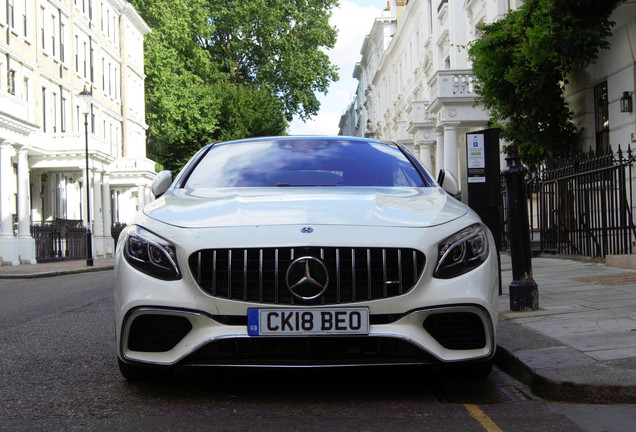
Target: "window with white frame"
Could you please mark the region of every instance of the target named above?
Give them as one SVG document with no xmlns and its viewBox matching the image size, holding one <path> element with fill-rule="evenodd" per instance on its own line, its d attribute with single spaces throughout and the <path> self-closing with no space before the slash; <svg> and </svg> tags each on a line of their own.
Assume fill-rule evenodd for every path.
<svg viewBox="0 0 636 432">
<path fill-rule="evenodd" d="M 65 28 L 64 24 L 60 21 L 60 44 L 59 42 L 60 48 L 60 61 L 63 62 L 65 61 L 65 41 Z"/>
<path fill-rule="evenodd" d="M 40 32 L 41 46 L 42 50 L 46 49 L 46 42 L 45 34 L 46 36 L 45 27 L 45 21 L 46 13 L 45 8 L 41 5 L 40 12 L 41 16 L 40 27 Z"/>
<path fill-rule="evenodd" d="M 75 66 L 75 72 L 79 74 L 79 39 L 78 35 L 75 35 L 74 42 L 74 46 Z"/>
<path fill-rule="evenodd" d="M 47 133 L 47 101 L 46 94 L 47 96 L 47 91 L 46 87 L 42 87 L 42 126 L 43 132 Z"/>
<path fill-rule="evenodd" d="M 15 83 L 16 77 L 16 71 L 12 69 L 9 69 L 7 75 L 7 92 L 12 95 L 15 95 L 16 89 Z"/>
<path fill-rule="evenodd" d="M 87 43 L 85 42 L 83 42 L 83 75 L 85 79 L 87 76 Z"/>
<path fill-rule="evenodd" d="M 56 36 L 57 22 L 57 18 L 55 15 L 51 15 L 51 52 L 54 58 L 56 55 Z"/>
<path fill-rule="evenodd" d="M 14 6 L 14 0 L 6 0 L 6 23 L 9 27 L 13 28 L 15 27 L 14 14 L 15 13 Z"/>
<path fill-rule="evenodd" d="M 58 111 L 58 96 L 57 92 L 53 91 L 52 94 L 52 119 L 51 117 L 52 123 L 52 130 L 54 134 L 58 131 L 57 127 Z"/>
<path fill-rule="evenodd" d="M 21 12 L 22 24 L 23 37 L 28 37 L 28 22 L 27 18 L 28 14 L 27 15 L 28 5 L 29 4 L 28 0 L 23 0 L 22 8 Z"/>
<path fill-rule="evenodd" d="M 60 132 L 65 133 L 66 131 L 66 117 L 67 119 L 66 113 L 67 101 L 62 89 L 61 93 L 60 106 Z"/>
</svg>

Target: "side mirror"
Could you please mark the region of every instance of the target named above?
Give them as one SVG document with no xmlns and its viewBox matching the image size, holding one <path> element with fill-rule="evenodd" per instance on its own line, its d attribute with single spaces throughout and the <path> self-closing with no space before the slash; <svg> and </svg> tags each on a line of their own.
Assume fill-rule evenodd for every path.
<svg viewBox="0 0 636 432">
<path fill-rule="evenodd" d="M 438 176 L 438 180 L 437 180 L 439 184 L 446 192 L 452 196 L 455 196 L 459 194 L 459 185 L 457 180 L 455 176 L 451 172 L 441 169 Z"/>
<path fill-rule="evenodd" d="M 162 195 L 168 190 L 173 181 L 172 171 L 160 171 L 151 185 L 151 190 L 156 199 Z"/>
</svg>

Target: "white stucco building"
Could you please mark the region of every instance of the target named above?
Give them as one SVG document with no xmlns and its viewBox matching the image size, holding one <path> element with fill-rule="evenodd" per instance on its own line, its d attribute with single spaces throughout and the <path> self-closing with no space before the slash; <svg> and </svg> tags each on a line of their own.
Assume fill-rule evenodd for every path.
<svg viewBox="0 0 636 432">
<path fill-rule="evenodd" d="M 478 37 L 477 25 L 502 19 L 510 9 L 519 8 L 523 0 L 393 0 L 380 18 L 376 19 L 361 48 L 361 58 L 353 72 L 359 83 L 355 100 L 340 120 L 340 133 L 344 135 L 367 136 L 399 142 L 414 150 L 424 164 L 434 172 L 443 168 L 455 174 L 462 184 L 462 191 L 466 191 L 466 133 L 488 127 L 489 115 L 482 107 L 476 105 L 471 66 L 468 60 L 466 44 Z M 623 148 L 636 140 L 634 112 L 620 112 L 619 103 L 625 91 L 632 99 L 636 80 L 636 5 L 634 0 L 618 0 L 611 18 L 617 24 L 612 28 L 611 49 L 602 52 L 598 61 L 581 71 L 575 72 L 567 91 L 568 100 L 576 115 L 577 127 L 584 127 L 581 149 Z"/>
<path fill-rule="evenodd" d="M 131 5 L 124 0 L 6 0 L 6 8 L 0 8 L 0 158 L 0 261 L 4 264 L 34 263 L 36 259 L 35 242 L 30 233 L 30 225 L 62 220 L 81 221 L 87 227 L 85 158 L 86 139 L 84 117 L 78 95 L 85 87 L 93 92 L 88 120 L 88 141 L 91 218 L 94 257 L 108 256 L 114 249 L 110 226 L 116 222 L 126 222 L 134 212 L 150 200 L 150 185 L 155 175 L 155 163 L 146 158 L 145 145 L 144 71 L 143 38 L 151 30 Z"/>
</svg>

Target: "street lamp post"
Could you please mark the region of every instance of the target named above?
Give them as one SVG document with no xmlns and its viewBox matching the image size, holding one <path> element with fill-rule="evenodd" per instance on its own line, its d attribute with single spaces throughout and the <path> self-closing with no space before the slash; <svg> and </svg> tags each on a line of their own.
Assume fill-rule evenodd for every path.
<svg viewBox="0 0 636 432">
<path fill-rule="evenodd" d="M 92 92 L 90 91 L 84 85 L 84 89 L 78 94 L 82 107 L 82 111 L 84 115 L 85 137 L 85 149 L 86 187 L 86 204 L 87 226 L 86 239 L 87 245 L 87 253 L 86 266 L 93 266 L 92 243 L 91 223 L 90 200 L 89 156 L 88 139 L 88 114 L 89 116 L 92 100 Z"/>
</svg>

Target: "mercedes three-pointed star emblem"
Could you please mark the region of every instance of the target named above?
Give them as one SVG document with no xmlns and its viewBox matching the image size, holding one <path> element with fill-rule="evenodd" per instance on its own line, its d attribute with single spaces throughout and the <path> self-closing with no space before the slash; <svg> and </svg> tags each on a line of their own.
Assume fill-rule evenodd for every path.
<svg viewBox="0 0 636 432">
<path fill-rule="evenodd" d="M 291 294 L 295 297 L 302 300 L 312 300 L 321 296 L 325 291 L 329 282 L 328 270 L 324 263 L 318 258 L 311 256 L 304 256 L 294 260 L 289 266 L 286 273 L 286 280 L 287 286 Z"/>
</svg>

